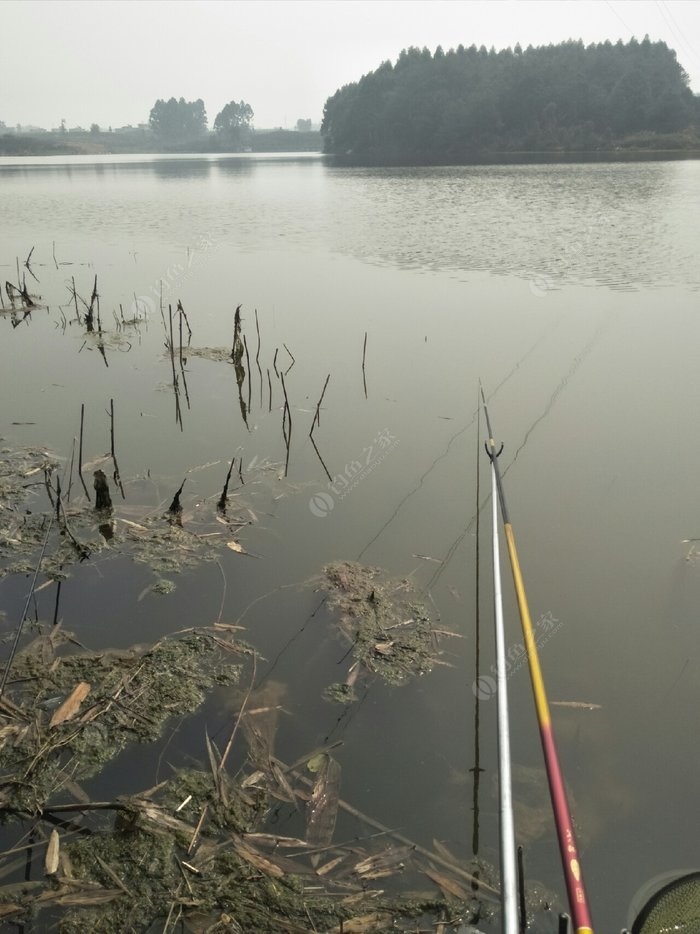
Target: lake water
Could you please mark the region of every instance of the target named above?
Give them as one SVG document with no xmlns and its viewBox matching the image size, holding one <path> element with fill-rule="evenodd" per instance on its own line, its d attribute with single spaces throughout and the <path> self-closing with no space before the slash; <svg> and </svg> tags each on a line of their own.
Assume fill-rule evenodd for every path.
<svg viewBox="0 0 700 934">
<path fill-rule="evenodd" d="M 467 861 L 474 853 L 497 865 L 496 702 L 475 699 L 477 463 L 482 506 L 489 490 L 488 463 L 477 438 L 477 387 L 482 379 L 502 452 L 506 488 L 534 621 L 556 621 L 540 651 L 550 701 L 595 704 L 551 708 L 593 913 L 599 931 L 620 930 L 633 894 L 648 879 L 669 869 L 697 867 L 697 816 L 700 568 L 682 540 L 700 537 L 698 482 L 700 165 L 697 161 L 408 169 L 336 169 L 315 156 L 125 157 L 0 160 L 0 261 L 3 280 L 17 281 L 16 267 L 34 247 L 26 286 L 48 306 L 16 326 L 3 314 L 1 434 L 5 445 L 42 445 L 69 459 L 85 403 L 85 462 L 110 450 L 108 407 L 114 398 L 117 455 L 127 497 L 118 508 L 168 501 L 183 479 L 185 515 L 219 492 L 232 454 L 250 471 L 257 521 L 239 534 L 251 557 L 230 552 L 177 578 L 173 594 L 153 594 L 149 569 L 103 552 L 73 570 L 61 589 L 59 616 L 91 648 L 128 645 L 218 618 L 246 625 L 245 638 L 263 654 L 257 676 L 284 685 L 286 710 L 277 739 L 278 756 L 288 762 L 326 741 L 341 740 L 342 797 L 425 847 L 436 839 Z M 323 687 L 346 677 L 347 649 L 333 633 L 310 581 L 329 561 L 357 560 L 414 580 L 438 627 L 463 636 L 440 641 L 444 665 L 401 688 L 363 680 L 358 702 L 346 709 L 322 700 Z M 189 355 L 178 419 L 159 305 L 182 301 L 197 347 L 231 347 L 234 309 L 240 303 L 251 366 L 249 425 L 243 420 L 232 366 Z M 509 677 L 515 796 L 530 805 L 543 786 L 541 753 L 526 665 Z M 520 810 L 527 876 L 564 898 L 554 831 L 535 805 Z M 203 724 L 216 737 L 230 729 L 232 707 L 218 694 L 168 742 L 168 762 L 203 757 Z M 102 795 L 144 788 L 155 780 L 152 747 L 125 752 L 89 790 Z M 489 512 L 482 512 L 480 531 L 480 675 L 493 665 Z M 70 285 L 88 300 L 97 274 L 104 337 L 101 348 L 73 319 Z M 330 485 L 307 434 L 327 374 L 331 375 L 314 438 L 332 477 L 356 461 L 376 462 L 356 485 Z M 11 634 L 25 602 L 27 576 L 10 574 L 0 581 L 3 630 Z M 505 562 L 507 642 L 517 656 L 521 636 Z M 275 369 L 284 372 L 293 426 L 286 480 L 282 386 Z M 52 619 L 57 595 L 50 587 L 37 595 L 39 618 Z M 144 316 L 140 327 L 117 328 L 123 317 Z M 477 744 L 481 777 L 475 802 L 473 779 Z"/>
</svg>

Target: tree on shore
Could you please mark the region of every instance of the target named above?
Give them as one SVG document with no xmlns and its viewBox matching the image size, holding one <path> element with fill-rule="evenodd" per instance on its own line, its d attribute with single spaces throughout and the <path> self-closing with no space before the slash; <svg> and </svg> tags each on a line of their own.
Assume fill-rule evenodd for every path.
<svg viewBox="0 0 700 934">
<path fill-rule="evenodd" d="M 461 46 L 448 51 L 411 48 L 402 51 L 394 65 L 389 60 L 357 81 L 340 88 L 326 102 L 322 127 L 326 151 L 372 161 L 450 161 L 484 150 L 503 151 L 568 150 L 604 148 L 630 134 L 676 133 L 697 122 L 699 108 L 690 88 L 687 74 L 664 42 L 651 42 L 647 36 L 643 41 L 589 44 L 572 40 L 555 45 L 500 50 Z"/>
<path fill-rule="evenodd" d="M 251 134 L 251 124 L 254 114 L 252 107 L 242 100 L 238 102 L 232 100 L 223 107 L 216 117 L 214 123 L 214 129 L 222 143 L 234 149 L 239 149 L 245 146 Z"/>
<path fill-rule="evenodd" d="M 173 97 L 166 101 L 161 99 L 157 100 L 150 112 L 149 119 L 149 125 L 157 137 L 165 142 L 185 142 L 197 139 L 205 133 L 207 128 L 207 117 L 204 102 L 200 99 L 189 102 L 182 97 L 178 100 Z"/>
</svg>

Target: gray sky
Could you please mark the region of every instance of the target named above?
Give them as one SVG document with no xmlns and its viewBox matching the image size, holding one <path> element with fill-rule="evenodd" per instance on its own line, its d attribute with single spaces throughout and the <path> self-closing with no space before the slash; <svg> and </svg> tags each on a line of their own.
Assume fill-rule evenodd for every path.
<svg viewBox="0 0 700 934">
<path fill-rule="evenodd" d="M 637 38 L 661 39 L 675 49 L 696 93 L 700 93 L 700 3 L 674 0 L 401 0 L 171 0 L 47 0 L 4 0 L 0 5 L 0 21 L 3 38 L 0 120 L 53 127 L 64 117 L 69 125 L 117 125 L 144 123 L 156 98 L 204 99 L 210 125 L 226 101 L 243 99 L 253 106 L 256 127 L 293 126 L 299 116 L 320 120 L 325 99 L 342 85 L 356 79 L 410 45 L 450 48 L 460 43 L 504 47 L 520 42 L 523 47 L 575 38 L 585 42 Z"/>
</svg>

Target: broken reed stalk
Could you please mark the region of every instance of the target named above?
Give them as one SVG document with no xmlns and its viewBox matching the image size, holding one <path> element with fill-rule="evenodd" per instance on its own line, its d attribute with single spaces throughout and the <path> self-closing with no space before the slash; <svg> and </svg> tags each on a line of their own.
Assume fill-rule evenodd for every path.
<svg viewBox="0 0 700 934">
<path fill-rule="evenodd" d="M 367 332 L 365 332 L 364 337 L 363 350 L 362 363 L 363 383 L 365 396 L 367 399 L 367 388 L 365 367 L 366 357 L 367 340 L 368 336 Z"/>
<path fill-rule="evenodd" d="M 95 274 L 93 289 L 89 306 L 86 305 L 87 311 L 85 318 L 85 324 L 88 332 L 94 332 L 94 323 L 95 303 L 97 295 L 97 277 Z"/>
<path fill-rule="evenodd" d="M 227 502 L 229 484 L 233 468 L 235 464 L 235 455 L 231 461 L 228 470 L 221 496 L 217 504 L 217 508 L 219 512 L 225 513 Z"/>
<path fill-rule="evenodd" d="M 169 313 L 169 327 L 168 348 L 171 358 L 171 360 L 174 359 L 174 351 L 173 328 L 173 324 L 172 305 L 170 304 L 168 305 Z"/>
<path fill-rule="evenodd" d="M 241 316 L 240 312 L 241 306 L 240 304 L 235 308 L 234 319 L 234 331 L 231 358 L 235 366 L 240 365 L 243 354 L 243 346 L 240 335 L 241 335 Z"/>
<path fill-rule="evenodd" d="M 271 412 L 272 406 L 272 388 L 270 372 L 269 368 L 267 368 L 267 372 L 268 386 L 269 393 L 268 412 Z"/>
<path fill-rule="evenodd" d="M 52 254 L 56 269 L 58 269 L 59 265 L 56 258 L 55 245 L 55 241 L 52 241 Z"/>
<path fill-rule="evenodd" d="M 312 444 L 319 460 L 322 465 L 325 473 L 332 484 L 333 477 L 328 469 L 326 464 L 317 446 L 314 437 L 310 432 L 309 437 Z"/>
<path fill-rule="evenodd" d="M 90 498 L 82 475 L 83 451 L 84 418 L 85 407 L 83 402 L 81 403 L 80 427 L 79 440 L 78 471 L 80 479 L 89 501 Z"/>
<path fill-rule="evenodd" d="M 179 488 L 176 492 L 172 501 L 168 509 L 168 514 L 175 516 L 181 515 L 183 508 L 180 501 L 180 497 L 186 482 L 186 477 Z"/>
<path fill-rule="evenodd" d="M 168 304 L 169 316 L 169 336 L 166 328 L 166 347 L 169 351 L 170 355 L 176 411 L 176 421 L 181 431 L 185 431 L 183 423 L 179 397 L 179 384 L 177 374 L 175 369 L 174 354 L 173 321 L 172 304 Z"/>
<path fill-rule="evenodd" d="M 70 539 L 79 556 L 79 561 L 85 561 L 90 555 L 90 549 L 77 538 L 69 527 L 67 515 L 64 505 L 60 497 L 60 478 L 57 478 L 57 484 L 59 487 L 59 493 L 56 504 L 57 508 L 62 515 L 62 527 L 64 532 Z"/>
<path fill-rule="evenodd" d="M 114 467 L 113 479 L 115 484 L 119 489 L 123 499 L 125 499 L 125 495 L 121 479 L 115 451 L 114 417 L 114 400 L 110 398 L 110 430 L 111 456 L 113 461 Z"/>
<path fill-rule="evenodd" d="M 95 491 L 95 509 L 99 511 L 111 511 L 112 507 L 112 503 L 106 476 L 102 470 L 99 469 L 93 472 L 94 481 L 93 483 Z"/>
<path fill-rule="evenodd" d="M 324 384 L 322 392 L 317 404 L 311 427 L 309 433 L 309 438 L 328 478 L 332 482 L 333 478 L 315 442 L 313 435 L 316 425 L 320 425 L 320 412 L 321 406 L 330 378 L 331 374 L 329 373 Z"/>
<path fill-rule="evenodd" d="M 291 412 L 290 410 L 284 377 L 284 373 L 280 373 L 280 377 L 283 389 L 285 401 L 283 412 L 283 433 L 285 441 L 286 450 L 285 471 L 285 477 L 287 476 L 290 453 L 292 426 Z M 288 421 L 288 431 L 287 428 L 287 419 Z"/>
<path fill-rule="evenodd" d="M 8 660 L 5 667 L 0 685 L 0 697 L 2 697 L 10 670 L 16 653 L 29 605 L 34 593 L 39 572 L 46 550 L 54 519 L 51 515 L 37 564 L 36 564 L 32 581 L 22 612 Z"/>
<path fill-rule="evenodd" d="M 279 373 L 277 369 L 276 363 L 278 354 L 278 348 L 276 348 L 275 351 L 273 359 L 273 367 L 278 379 L 280 374 Z"/>
<path fill-rule="evenodd" d="M 188 347 L 190 344 L 192 335 L 192 331 L 185 311 L 180 300 L 178 300 L 177 309 L 178 312 L 184 320 L 188 331 Z"/>
<path fill-rule="evenodd" d="M 24 265 L 28 270 L 30 264 L 31 258 L 35 248 L 33 245 L 25 261 Z"/>
<path fill-rule="evenodd" d="M 243 334 L 243 345 L 245 353 L 248 379 L 248 402 L 247 407 L 249 414 L 251 410 L 252 390 L 252 383 L 250 361 L 246 338 Z"/>
<path fill-rule="evenodd" d="M 315 414 L 309 434 L 310 438 L 317 424 L 320 426 L 320 409 L 330 378 L 331 374 L 329 373 L 325 381 L 322 392 L 317 404 Z"/>
<path fill-rule="evenodd" d="M 260 378 L 260 404 L 261 410 L 263 405 L 263 375 L 259 360 L 261 348 L 261 340 L 258 315 L 257 308 L 255 310 L 255 318 L 257 337 L 257 346 L 255 360 Z"/>
<path fill-rule="evenodd" d="M 67 501 L 69 501 L 72 488 L 73 471 L 74 465 L 75 455 L 75 451 L 77 440 L 74 435 L 73 440 L 71 457 L 68 474 L 69 478 L 68 483 L 67 497 Z"/>
<path fill-rule="evenodd" d="M 77 322 L 80 324 L 82 323 L 78 306 L 78 298 L 75 283 L 74 277 L 72 275 L 71 279 L 72 283 L 72 294 L 74 302 Z"/>
<path fill-rule="evenodd" d="M 255 310 L 255 317 L 257 337 L 257 342 L 256 361 L 259 367 L 259 359 L 261 347 L 261 340 L 258 315 L 257 307 Z"/>
</svg>

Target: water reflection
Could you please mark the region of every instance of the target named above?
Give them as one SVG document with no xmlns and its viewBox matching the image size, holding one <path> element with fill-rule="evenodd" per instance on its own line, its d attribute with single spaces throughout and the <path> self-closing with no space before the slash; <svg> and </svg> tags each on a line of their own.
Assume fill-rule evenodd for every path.
<svg viewBox="0 0 700 934">
<path fill-rule="evenodd" d="M 427 271 L 445 271 L 462 280 L 479 271 L 525 278 L 534 297 L 545 298 L 570 283 L 624 290 L 681 283 L 699 289 L 700 274 L 694 245 L 700 237 L 700 221 L 694 207 L 700 199 L 700 170 L 698 161 L 505 165 L 416 168 L 352 168 L 335 166 L 309 154 L 290 157 L 246 155 L 74 158 L 30 164 L 0 159 L 5 218 L 8 229 L 22 230 L 29 206 L 42 213 L 46 226 L 58 233 L 72 233 L 78 225 L 104 238 L 106 229 L 134 239 L 158 225 L 179 242 L 188 242 L 194 231 L 215 231 L 243 250 L 295 245 L 352 256 L 373 264 Z M 62 187 L 69 180 L 74 196 L 66 201 Z"/>
</svg>

